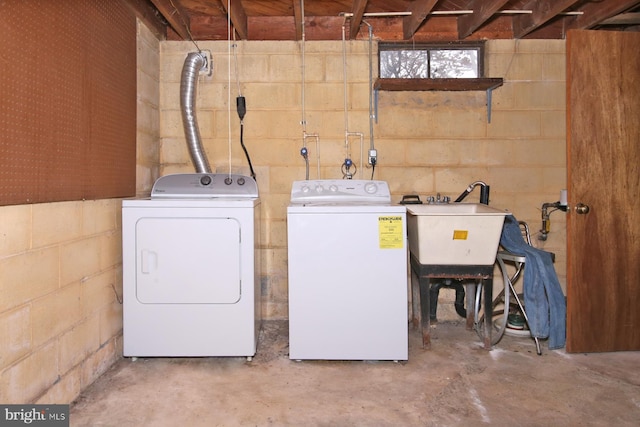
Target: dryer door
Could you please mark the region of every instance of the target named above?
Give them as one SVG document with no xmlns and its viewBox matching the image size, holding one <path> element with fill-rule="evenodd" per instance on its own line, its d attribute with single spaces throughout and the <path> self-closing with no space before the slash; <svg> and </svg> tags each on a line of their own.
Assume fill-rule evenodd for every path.
<svg viewBox="0 0 640 427">
<path fill-rule="evenodd" d="M 173 304 L 206 304 L 215 303 L 230 304 L 238 302 L 240 298 L 240 223 L 232 218 L 222 218 L 148 217 L 139 219 L 136 225 L 136 297 L 142 303 L 156 304 L 160 303 Z"/>
</svg>

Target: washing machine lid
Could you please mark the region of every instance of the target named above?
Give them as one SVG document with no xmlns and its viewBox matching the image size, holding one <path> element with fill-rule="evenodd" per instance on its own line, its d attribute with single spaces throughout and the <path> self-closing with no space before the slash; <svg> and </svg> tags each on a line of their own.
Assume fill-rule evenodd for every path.
<svg viewBox="0 0 640 427">
<path fill-rule="evenodd" d="M 160 177 L 154 184 L 151 193 L 151 198 L 174 199 L 213 198 L 258 198 L 258 190 L 256 181 L 252 177 L 236 174 L 226 174 L 194 173 L 192 174 L 173 174 Z"/>
<path fill-rule="evenodd" d="M 389 187 L 386 181 L 364 180 L 306 180 L 304 181 L 294 181 L 292 186 L 290 203 L 294 205 L 304 204 L 309 205 L 382 205 L 391 204 L 391 199 Z"/>
</svg>

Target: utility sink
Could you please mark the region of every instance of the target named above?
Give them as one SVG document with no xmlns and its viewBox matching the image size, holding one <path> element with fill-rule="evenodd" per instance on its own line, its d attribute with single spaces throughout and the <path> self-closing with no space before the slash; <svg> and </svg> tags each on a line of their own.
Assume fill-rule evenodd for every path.
<svg viewBox="0 0 640 427">
<path fill-rule="evenodd" d="M 410 252 L 422 265 L 493 265 L 495 261 L 504 219 L 511 212 L 494 208 L 483 204 L 473 203 L 447 203 L 445 204 L 431 204 L 407 205 L 407 224 Z"/>
</svg>

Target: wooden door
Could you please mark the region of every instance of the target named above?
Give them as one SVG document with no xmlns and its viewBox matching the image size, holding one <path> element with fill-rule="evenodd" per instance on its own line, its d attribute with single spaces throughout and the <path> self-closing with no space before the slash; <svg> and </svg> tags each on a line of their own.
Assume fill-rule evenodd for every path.
<svg viewBox="0 0 640 427">
<path fill-rule="evenodd" d="M 568 196 L 571 209 L 567 219 L 567 352 L 597 352 L 627 350 L 640 350 L 640 167 L 640 32 L 580 31 L 567 33 L 567 124 Z M 589 212 L 580 214 L 576 207 L 580 203 L 588 206 Z"/>
</svg>

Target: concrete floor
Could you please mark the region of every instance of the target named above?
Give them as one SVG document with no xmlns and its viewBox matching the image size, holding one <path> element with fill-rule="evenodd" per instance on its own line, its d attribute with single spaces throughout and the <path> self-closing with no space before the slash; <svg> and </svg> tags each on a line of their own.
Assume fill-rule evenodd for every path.
<svg viewBox="0 0 640 427">
<path fill-rule="evenodd" d="M 502 426 L 635 426 L 640 424 L 640 352 L 585 354 L 568 354 L 563 350 L 550 351 L 544 342 L 542 356 L 536 355 L 533 341 L 526 338 L 507 336 L 491 351 L 484 350 L 474 332 L 466 330 L 463 322 L 442 322 L 433 327 L 432 350 L 422 350 L 418 333 L 410 329 L 410 349 L 408 362 L 334 361 L 292 361 L 288 359 L 288 334 L 286 322 L 265 321 L 257 354 L 251 362 L 243 358 L 172 358 L 122 359 L 80 395 L 70 408 L 70 425 L 75 426 L 432 426 L 462 426 L 484 424 Z"/>
</svg>

